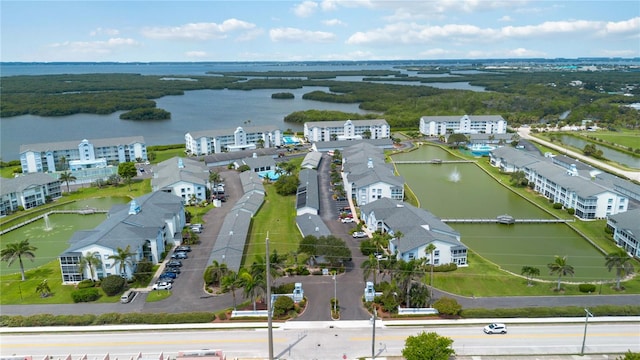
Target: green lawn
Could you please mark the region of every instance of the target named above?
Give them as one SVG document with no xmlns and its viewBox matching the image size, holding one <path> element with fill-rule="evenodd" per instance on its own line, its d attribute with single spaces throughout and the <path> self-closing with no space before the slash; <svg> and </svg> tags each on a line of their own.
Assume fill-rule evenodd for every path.
<svg viewBox="0 0 640 360">
<path fill-rule="evenodd" d="M 267 193 L 264 203 L 258 213 L 253 219 L 250 231 L 250 236 L 247 243 L 243 257 L 243 266 L 249 266 L 253 263 L 256 256 L 265 256 L 265 239 L 269 237 L 270 252 L 277 251 L 279 255 L 286 255 L 293 251 L 297 250 L 299 242 L 302 238 L 295 222 L 296 213 L 295 206 L 295 195 L 288 196 L 284 197 L 277 194 L 273 185 L 266 183 L 265 188 Z"/>
<path fill-rule="evenodd" d="M 630 148 L 636 149 L 640 149 L 640 131 L 622 130 L 620 131 L 608 131 L 586 132 L 581 132 L 580 135 L 586 137 L 593 137 L 599 139 L 625 147 Z"/>
</svg>

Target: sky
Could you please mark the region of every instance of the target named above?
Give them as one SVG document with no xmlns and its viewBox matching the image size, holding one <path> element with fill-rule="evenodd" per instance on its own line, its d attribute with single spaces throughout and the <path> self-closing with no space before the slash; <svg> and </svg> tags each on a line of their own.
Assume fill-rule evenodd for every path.
<svg viewBox="0 0 640 360">
<path fill-rule="evenodd" d="M 617 57 L 627 58 L 640 57 L 640 2 L 636 0 L 608 1 L 492 0 L 324 0 L 289 1 L 285 0 L 227 1 L 147 1 L 143 0 L 109 1 L 80 0 L 76 1 L 0 1 L 0 62 L 57 62 L 247 61 L 427 60 L 462 59 Z"/>
</svg>

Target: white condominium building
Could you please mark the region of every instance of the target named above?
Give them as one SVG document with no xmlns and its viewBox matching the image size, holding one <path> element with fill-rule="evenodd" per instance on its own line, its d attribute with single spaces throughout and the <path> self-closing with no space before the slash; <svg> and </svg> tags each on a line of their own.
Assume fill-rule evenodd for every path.
<svg viewBox="0 0 640 360">
<path fill-rule="evenodd" d="M 64 171 L 68 170 L 75 171 L 94 168 L 103 168 L 109 165 L 117 165 L 122 162 L 147 161 L 147 151 L 145 141 L 141 135 L 133 137 L 125 137 L 75 141 L 70 141 L 21 145 L 20 150 L 20 159 L 23 173 L 49 172 Z"/>
<path fill-rule="evenodd" d="M 304 126 L 304 135 L 308 142 L 317 142 L 343 140 L 376 139 L 386 139 L 390 138 L 390 125 L 383 119 L 375 119 L 371 120 L 358 120 L 336 121 L 305 122 Z"/>
<path fill-rule="evenodd" d="M 185 134 L 185 146 L 187 151 L 193 155 L 206 155 L 216 153 L 255 149 L 259 147 L 268 148 L 281 146 L 283 141 L 283 136 L 281 131 L 277 128 L 273 126 L 263 126 L 246 128 L 238 127 L 236 129 L 216 130 L 209 130 L 190 132 Z"/>
<path fill-rule="evenodd" d="M 455 133 L 472 134 L 505 134 L 507 130 L 507 122 L 501 115 L 465 115 L 463 116 L 424 116 L 420 118 L 419 130 L 423 135 L 432 136 L 437 136 Z"/>
</svg>

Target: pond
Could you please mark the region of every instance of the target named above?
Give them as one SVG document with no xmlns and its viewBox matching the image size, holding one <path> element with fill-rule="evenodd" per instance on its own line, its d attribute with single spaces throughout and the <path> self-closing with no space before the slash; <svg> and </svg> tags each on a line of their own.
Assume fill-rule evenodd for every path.
<svg viewBox="0 0 640 360">
<path fill-rule="evenodd" d="M 575 276 L 566 281 L 591 281 L 615 278 L 615 274 L 609 273 L 604 265 L 604 256 L 568 226 L 563 224 L 519 224 L 511 225 L 489 224 L 457 224 L 453 223 L 449 225 L 460 232 L 462 242 L 475 252 L 509 271 L 519 274 L 523 265 L 540 268 L 541 278 L 552 280 L 546 265 L 554 260 L 554 256 L 568 256 L 569 262 L 575 269 Z M 442 164 L 397 164 L 398 172 L 404 177 L 407 184 L 419 199 L 421 207 L 443 219 L 478 218 L 494 218 L 499 215 L 508 214 L 516 218 L 553 218 L 550 214 L 504 187 L 473 163 L 451 164 Z M 455 160 L 455 156 L 435 146 L 423 146 L 409 153 L 393 155 L 393 160 L 430 160 L 434 159 Z"/>
<path fill-rule="evenodd" d="M 580 139 L 573 136 L 567 135 L 561 135 L 559 137 L 563 144 L 569 145 L 574 147 L 578 149 L 583 149 L 586 145 L 591 144 L 595 145 L 597 149 L 602 151 L 604 157 L 609 160 L 613 161 L 632 168 L 640 169 L 640 157 L 635 157 L 631 155 L 621 152 L 617 151 L 613 149 Z"/>
</svg>

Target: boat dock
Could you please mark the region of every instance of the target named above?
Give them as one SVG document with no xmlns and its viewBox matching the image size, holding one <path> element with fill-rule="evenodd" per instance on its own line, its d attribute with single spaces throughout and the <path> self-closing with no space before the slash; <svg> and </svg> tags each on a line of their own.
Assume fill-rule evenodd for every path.
<svg viewBox="0 0 640 360">
<path fill-rule="evenodd" d="M 500 224 L 533 223 L 537 223 L 541 224 L 545 223 L 562 223 L 573 222 L 573 219 L 568 220 L 566 219 L 517 219 L 507 216 L 498 216 L 500 217 L 485 219 L 441 219 L 442 222 L 447 223 L 496 223 Z"/>
<path fill-rule="evenodd" d="M 439 164 L 460 163 L 473 163 L 476 161 L 472 160 L 449 160 L 434 159 L 430 160 L 404 160 L 394 161 L 395 164 Z"/>
</svg>

